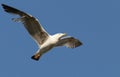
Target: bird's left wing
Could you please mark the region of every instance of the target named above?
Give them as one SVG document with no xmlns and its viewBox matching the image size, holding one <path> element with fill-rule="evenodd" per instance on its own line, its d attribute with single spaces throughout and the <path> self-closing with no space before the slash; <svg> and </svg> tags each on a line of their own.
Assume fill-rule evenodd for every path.
<svg viewBox="0 0 120 77">
<path fill-rule="evenodd" d="M 33 37 L 36 42 L 41 45 L 42 44 L 46 41 L 49 35 L 44 29 L 40 23 L 39 23 L 37 19 L 30 15 L 22 11 L 7 5 L 3 4 L 2 5 L 3 7 L 6 12 L 18 15 L 21 17 L 14 20 L 17 21 L 21 21 L 24 25 L 24 26 L 32 37 Z"/>
<path fill-rule="evenodd" d="M 69 48 L 75 48 L 81 45 L 82 45 L 82 41 L 81 43 L 78 39 L 76 39 L 73 37 L 69 37 L 61 39 L 60 39 L 58 43 L 57 42 L 56 47 L 59 46 L 65 46 Z"/>
</svg>

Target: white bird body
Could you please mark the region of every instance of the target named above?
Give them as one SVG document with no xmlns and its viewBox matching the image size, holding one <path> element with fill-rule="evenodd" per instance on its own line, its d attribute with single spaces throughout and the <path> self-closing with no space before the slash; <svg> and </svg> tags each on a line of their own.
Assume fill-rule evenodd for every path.
<svg viewBox="0 0 120 77">
<path fill-rule="evenodd" d="M 46 49 L 43 51 L 47 51 L 54 47 L 59 40 L 58 36 L 54 35 L 51 36 L 51 34 L 46 41 L 41 45 L 39 45 L 39 47 L 41 50 L 42 53 L 42 49 Z"/>
</svg>

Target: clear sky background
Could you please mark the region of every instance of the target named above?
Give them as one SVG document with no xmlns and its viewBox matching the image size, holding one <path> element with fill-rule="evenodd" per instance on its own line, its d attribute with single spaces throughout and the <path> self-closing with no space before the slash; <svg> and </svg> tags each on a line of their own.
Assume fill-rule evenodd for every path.
<svg viewBox="0 0 120 77">
<path fill-rule="evenodd" d="M 0 4 L 3 3 L 14 7 L 24 11 L 34 16 L 39 19 L 39 20 L 43 26 L 50 34 L 54 34 L 60 32 L 66 32 L 66 33 L 79 39 L 83 42 L 83 46 L 73 49 L 71 49 L 64 47 L 55 48 L 50 51 L 42 56 L 39 61 L 35 61 L 31 59 L 31 56 L 36 52 L 38 48 L 36 44 L 25 29 L 21 23 L 17 23 L 12 21 L 10 19 L 18 16 L 11 15 L 3 11 L 2 7 L 0 5 L 0 36 L 1 34 L 0 41 L 0 77 L 120 77 L 120 1 L 118 0 L 0 0 Z"/>
</svg>

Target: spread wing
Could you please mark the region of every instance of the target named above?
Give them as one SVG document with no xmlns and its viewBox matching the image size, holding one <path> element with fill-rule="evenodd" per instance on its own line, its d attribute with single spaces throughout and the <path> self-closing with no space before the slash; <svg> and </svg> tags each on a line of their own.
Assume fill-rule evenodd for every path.
<svg viewBox="0 0 120 77">
<path fill-rule="evenodd" d="M 45 42 L 49 35 L 42 27 L 41 24 L 39 24 L 38 20 L 32 16 L 24 12 L 10 6 L 3 4 L 2 5 L 3 7 L 6 12 L 19 15 L 21 17 L 13 20 L 17 21 L 21 21 L 24 25 L 24 26 L 32 37 L 34 38 L 37 43 L 41 45 L 42 44 Z"/>
<path fill-rule="evenodd" d="M 59 46 L 65 46 L 69 48 L 74 48 L 79 46 L 82 45 L 82 41 L 81 43 L 78 39 L 76 39 L 73 37 L 69 37 L 61 39 L 60 40 L 56 45 L 56 47 Z"/>
</svg>

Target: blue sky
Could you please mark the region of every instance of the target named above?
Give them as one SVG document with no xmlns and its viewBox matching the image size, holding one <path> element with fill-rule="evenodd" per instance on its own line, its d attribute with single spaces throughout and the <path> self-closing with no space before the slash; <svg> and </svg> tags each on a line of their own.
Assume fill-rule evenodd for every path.
<svg viewBox="0 0 120 77">
<path fill-rule="evenodd" d="M 66 33 L 79 39 L 83 42 L 83 46 L 73 49 L 69 49 L 65 47 L 63 47 L 55 48 L 50 51 L 41 57 L 39 61 L 35 61 L 31 59 L 31 56 L 36 52 L 38 48 L 36 44 L 32 39 L 25 29 L 21 23 L 17 23 L 12 21 L 10 19 L 18 16 L 11 15 L 3 11 L 2 7 L 0 7 L 0 16 L 1 20 L 0 24 L 0 36 L 1 34 L 0 41 L 0 77 L 55 77 L 120 77 L 120 22 L 120 1 L 118 0 L 41 0 L 37 1 L 31 0 L 32 1 L 22 0 L 0 0 L 0 3 L 2 3 L 15 7 L 28 13 L 39 19 L 40 22 L 43 26 L 50 34 L 54 34 L 58 32 L 66 32 Z"/>
</svg>

